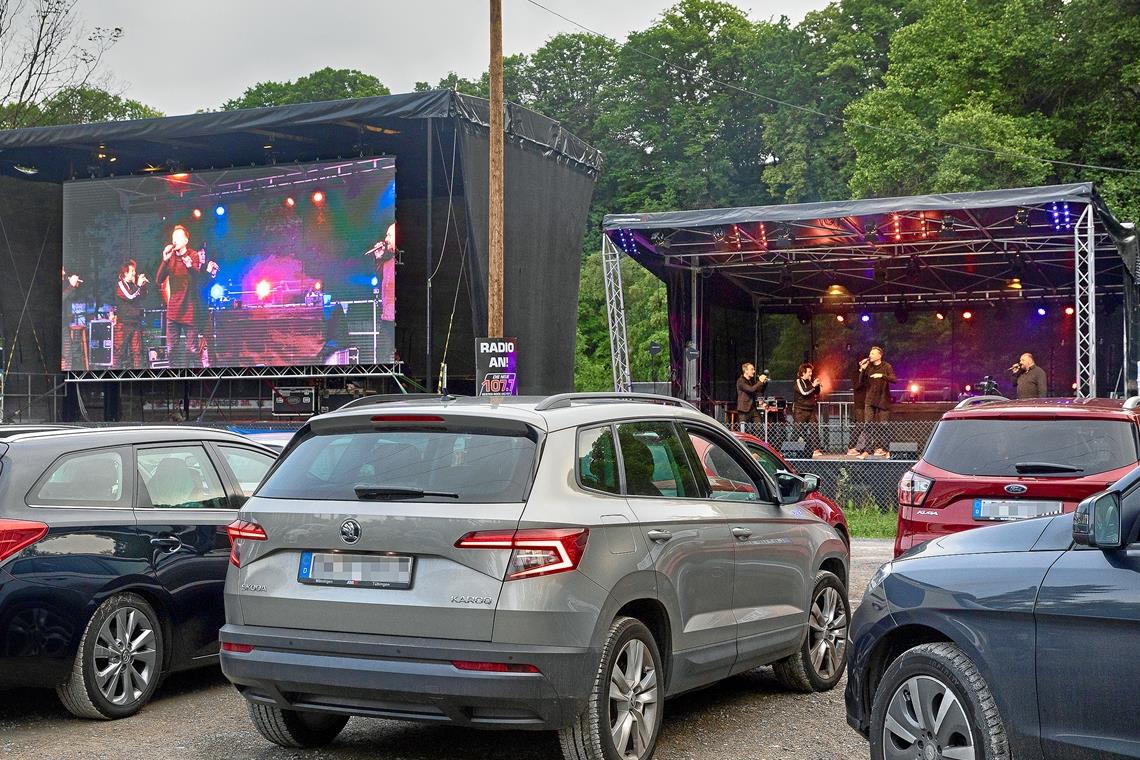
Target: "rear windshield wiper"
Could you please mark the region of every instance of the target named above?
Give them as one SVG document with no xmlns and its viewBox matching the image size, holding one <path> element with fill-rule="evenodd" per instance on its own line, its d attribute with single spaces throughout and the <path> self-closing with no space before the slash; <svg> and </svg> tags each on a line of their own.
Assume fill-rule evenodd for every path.
<svg viewBox="0 0 1140 760">
<path fill-rule="evenodd" d="M 428 497 L 459 498 L 457 493 L 447 492 L 429 491 L 413 488 L 370 486 L 359 485 L 354 488 L 356 495 L 359 499 L 376 500 L 411 499 Z"/>
<path fill-rule="evenodd" d="M 1060 463 L 1038 462 L 1020 462 L 1015 465 L 1016 470 L 1019 474 L 1034 473 L 1077 473 L 1084 472 L 1084 468 Z"/>
</svg>

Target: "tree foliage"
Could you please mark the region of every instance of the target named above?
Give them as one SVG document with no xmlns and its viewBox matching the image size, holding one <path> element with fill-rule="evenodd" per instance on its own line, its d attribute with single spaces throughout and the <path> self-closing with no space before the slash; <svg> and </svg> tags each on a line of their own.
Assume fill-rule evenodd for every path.
<svg viewBox="0 0 1140 760">
<path fill-rule="evenodd" d="M 232 110 L 363 97 L 390 95 L 390 91 L 377 77 L 352 69 L 335 69 L 327 67 L 294 80 L 282 82 L 268 81 L 258 83 L 246 89 L 240 97 L 226 101 L 222 106 L 222 110 Z"/>
</svg>

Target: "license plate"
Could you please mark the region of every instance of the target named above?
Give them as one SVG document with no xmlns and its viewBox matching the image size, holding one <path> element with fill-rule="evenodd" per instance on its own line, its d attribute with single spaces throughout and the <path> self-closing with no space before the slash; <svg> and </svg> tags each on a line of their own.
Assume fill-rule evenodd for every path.
<svg viewBox="0 0 1140 760">
<path fill-rule="evenodd" d="M 301 583 L 323 585 L 394 589 L 408 589 L 412 586 L 414 558 L 406 556 L 335 553 L 319 553 L 307 551 L 301 554 L 298 579 Z"/>
<path fill-rule="evenodd" d="M 1007 521 L 1027 519 L 1044 516 L 1062 514 L 1064 503 L 1057 501 L 1011 500 L 977 498 L 973 502 L 973 516 L 975 520 Z"/>
</svg>

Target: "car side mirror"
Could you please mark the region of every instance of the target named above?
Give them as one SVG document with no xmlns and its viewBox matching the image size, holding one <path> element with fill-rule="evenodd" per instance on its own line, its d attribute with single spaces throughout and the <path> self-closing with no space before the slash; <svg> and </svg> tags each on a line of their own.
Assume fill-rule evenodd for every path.
<svg viewBox="0 0 1140 760">
<path fill-rule="evenodd" d="M 819 490 L 820 484 L 820 479 L 817 475 L 809 473 L 802 474 L 803 490 L 803 494 L 809 494 Z"/>
<path fill-rule="evenodd" d="M 1106 491 L 1094 495 L 1081 502 L 1073 516 L 1073 539 L 1076 544 L 1105 550 L 1121 548 L 1122 544 L 1121 503 L 1119 493 L 1111 491 Z"/>
<path fill-rule="evenodd" d="M 783 504 L 792 504 L 801 501 L 805 492 L 805 478 L 781 469 L 776 474 L 776 478 L 780 493 L 780 502 Z"/>
</svg>

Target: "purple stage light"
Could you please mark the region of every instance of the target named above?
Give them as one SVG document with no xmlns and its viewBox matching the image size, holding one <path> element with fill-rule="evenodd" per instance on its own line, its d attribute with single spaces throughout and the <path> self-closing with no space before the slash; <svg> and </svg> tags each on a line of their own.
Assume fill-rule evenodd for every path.
<svg viewBox="0 0 1140 760">
<path fill-rule="evenodd" d="M 869 314 L 865 313 L 861 315 L 861 321 L 865 323 L 869 322 L 871 318 Z"/>
<path fill-rule="evenodd" d="M 1046 309 L 1043 307 L 1038 307 L 1036 311 L 1038 315 L 1038 316 L 1042 316 L 1042 317 L 1046 315 Z"/>
</svg>

